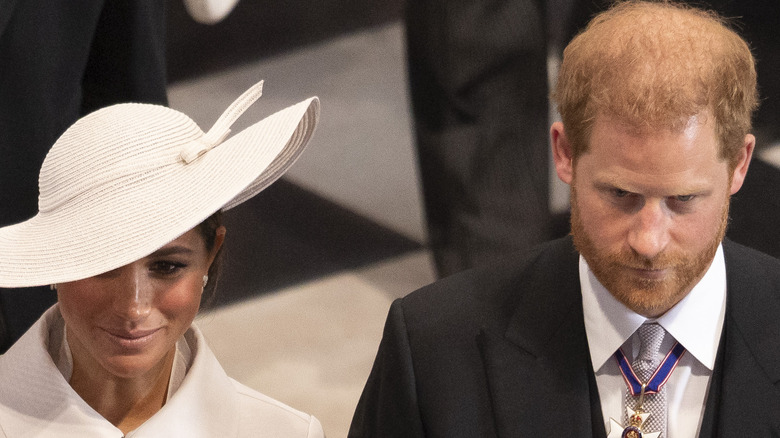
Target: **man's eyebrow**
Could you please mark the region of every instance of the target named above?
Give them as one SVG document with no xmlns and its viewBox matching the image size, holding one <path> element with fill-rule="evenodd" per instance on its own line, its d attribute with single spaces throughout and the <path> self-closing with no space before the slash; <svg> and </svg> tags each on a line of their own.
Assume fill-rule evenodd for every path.
<svg viewBox="0 0 780 438">
<path fill-rule="evenodd" d="M 604 188 L 624 188 L 628 185 L 625 184 L 617 178 L 612 176 L 606 176 L 608 177 L 598 178 L 593 182 L 597 187 Z"/>
<path fill-rule="evenodd" d="M 188 247 L 179 245 L 175 245 L 173 246 L 167 246 L 160 249 L 149 255 L 149 257 L 163 257 L 173 255 L 182 254 L 186 255 L 194 253 L 194 250 Z"/>
</svg>

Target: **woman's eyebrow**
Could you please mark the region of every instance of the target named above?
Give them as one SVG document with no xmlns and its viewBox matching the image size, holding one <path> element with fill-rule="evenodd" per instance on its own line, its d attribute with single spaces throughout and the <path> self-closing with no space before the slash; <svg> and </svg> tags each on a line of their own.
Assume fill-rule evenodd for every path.
<svg viewBox="0 0 780 438">
<path fill-rule="evenodd" d="M 167 246 L 160 249 L 149 255 L 149 257 L 162 257 L 179 254 L 189 254 L 194 253 L 194 250 L 188 247 L 179 245 L 172 246 Z"/>
</svg>

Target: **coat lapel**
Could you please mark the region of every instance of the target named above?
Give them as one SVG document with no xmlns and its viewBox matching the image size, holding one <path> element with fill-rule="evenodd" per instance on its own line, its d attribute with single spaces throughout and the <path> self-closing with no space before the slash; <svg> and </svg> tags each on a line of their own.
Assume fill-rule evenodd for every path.
<svg viewBox="0 0 780 438">
<path fill-rule="evenodd" d="M 485 365 L 497 433 L 501 437 L 548 436 L 552 430 L 558 436 L 601 437 L 606 436 L 584 326 L 576 253 L 567 239 L 568 244 L 543 253 L 537 259 L 516 281 L 518 298 L 505 334 L 482 330 L 477 339 Z"/>
<path fill-rule="evenodd" d="M 780 287 L 777 260 L 768 257 L 762 258 L 742 247 L 726 241 L 724 245 L 728 284 L 726 318 L 709 392 L 700 437 L 763 436 L 776 436 L 780 431 L 780 370 Z"/>
</svg>

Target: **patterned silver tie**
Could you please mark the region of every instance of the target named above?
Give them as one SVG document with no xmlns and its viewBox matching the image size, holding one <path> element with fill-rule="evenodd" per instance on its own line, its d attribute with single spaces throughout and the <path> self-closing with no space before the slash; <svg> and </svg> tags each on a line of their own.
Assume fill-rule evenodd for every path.
<svg viewBox="0 0 780 438">
<path fill-rule="evenodd" d="M 656 323 L 644 324 L 637 330 L 640 340 L 640 352 L 632 364 L 632 368 L 641 382 L 646 383 L 654 373 L 660 364 L 662 358 L 658 354 L 666 332 L 661 326 Z M 658 393 L 645 395 L 643 410 L 651 414 L 641 428 L 648 432 L 661 432 L 660 438 L 666 438 L 667 408 L 666 389 L 664 385 Z M 633 396 L 627 387 L 624 399 L 626 407 L 635 410 L 639 401 L 639 396 Z M 628 417 L 625 413 L 624 424 L 628 424 Z"/>
</svg>

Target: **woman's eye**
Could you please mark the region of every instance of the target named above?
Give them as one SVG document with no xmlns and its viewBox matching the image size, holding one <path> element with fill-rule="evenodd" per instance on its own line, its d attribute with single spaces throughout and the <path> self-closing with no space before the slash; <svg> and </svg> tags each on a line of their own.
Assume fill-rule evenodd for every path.
<svg viewBox="0 0 780 438">
<path fill-rule="evenodd" d="M 185 267 L 187 266 L 182 263 L 174 262 L 160 261 L 152 264 L 151 267 L 152 272 L 163 275 L 171 275 L 175 274 Z"/>
</svg>

